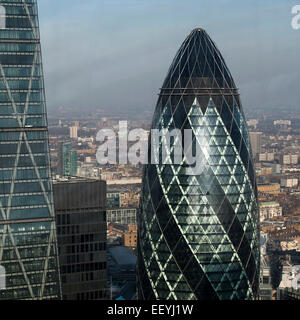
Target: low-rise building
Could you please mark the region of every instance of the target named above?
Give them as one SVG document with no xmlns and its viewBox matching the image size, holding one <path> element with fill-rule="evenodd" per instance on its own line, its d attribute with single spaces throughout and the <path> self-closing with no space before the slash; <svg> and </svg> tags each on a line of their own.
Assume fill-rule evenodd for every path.
<svg viewBox="0 0 300 320">
<path fill-rule="evenodd" d="M 293 250 L 300 251 L 300 238 L 296 238 L 298 239 L 295 239 L 287 241 L 281 241 L 280 243 L 282 252 L 283 251 L 288 251 Z"/>
<path fill-rule="evenodd" d="M 137 222 L 137 209 L 135 208 L 120 208 L 122 207 L 110 210 L 107 210 L 107 222 L 110 223 L 116 223 L 128 225 L 135 225 Z"/>
<path fill-rule="evenodd" d="M 290 188 L 294 188 L 298 187 L 298 178 L 289 177 L 285 177 L 281 179 L 281 187 Z"/>
<path fill-rule="evenodd" d="M 132 247 L 136 248 L 137 246 L 137 226 L 135 225 L 130 225 L 128 226 L 128 230 L 124 235 L 124 246 L 128 247 Z"/>
<path fill-rule="evenodd" d="M 259 206 L 260 214 L 260 221 L 268 220 L 269 219 L 273 219 L 273 218 L 282 216 L 282 208 L 279 203 L 272 201 L 274 202 L 261 202 Z"/>
<path fill-rule="evenodd" d="M 274 183 L 276 184 L 268 184 L 258 185 L 258 191 L 263 193 L 270 194 L 279 194 L 280 192 L 280 184 Z"/>
<path fill-rule="evenodd" d="M 285 165 L 294 165 L 298 164 L 298 154 L 284 154 L 286 155 L 282 155 L 282 164 Z"/>
<path fill-rule="evenodd" d="M 260 153 L 259 156 L 259 161 L 262 162 L 267 161 L 265 162 L 270 162 L 274 161 L 275 157 L 275 154 L 270 152 L 265 152 L 267 153 Z"/>
<path fill-rule="evenodd" d="M 281 289 L 288 288 L 292 288 L 295 290 L 296 290 L 300 289 L 300 265 L 292 265 L 288 263 L 287 264 L 283 266 L 282 277 L 281 284 L 280 282 L 279 288 Z"/>
<path fill-rule="evenodd" d="M 275 174 L 280 174 L 281 172 L 281 165 L 279 164 L 273 164 L 271 165 L 272 169 L 272 173 Z"/>
<path fill-rule="evenodd" d="M 257 175 L 259 176 L 268 175 L 272 175 L 273 171 L 272 172 L 272 167 L 263 167 L 265 168 L 261 168 L 257 170 Z"/>
</svg>

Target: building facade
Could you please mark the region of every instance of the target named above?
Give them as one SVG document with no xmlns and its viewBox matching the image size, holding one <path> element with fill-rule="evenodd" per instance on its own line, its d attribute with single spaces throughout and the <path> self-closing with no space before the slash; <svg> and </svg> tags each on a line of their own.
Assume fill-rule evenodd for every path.
<svg viewBox="0 0 300 320">
<path fill-rule="evenodd" d="M 300 300 L 300 289 L 296 290 L 292 288 L 279 288 L 277 292 L 277 300 L 298 300 L 296 301 Z"/>
<path fill-rule="evenodd" d="M 120 192 L 114 192 L 112 191 L 107 193 L 107 209 L 114 209 L 119 208 L 121 203 L 120 200 Z"/>
<path fill-rule="evenodd" d="M 297 291 L 298 290 L 300 290 L 300 265 L 293 265 L 288 262 L 283 266 L 282 274 L 282 278 L 279 287 L 281 289 L 288 288 L 292 288 Z"/>
<path fill-rule="evenodd" d="M 77 139 L 78 137 L 78 128 L 77 126 L 73 126 L 69 128 L 70 134 L 70 138 L 73 139 Z"/>
<path fill-rule="evenodd" d="M 261 263 L 260 278 L 260 282 L 259 299 L 262 300 L 272 300 L 273 298 L 273 292 L 271 280 L 271 274 L 269 262 L 269 258 L 266 256 L 261 256 Z"/>
<path fill-rule="evenodd" d="M 158 161 L 154 164 L 145 165 L 141 201 L 141 210 L 138 216 L 138 299 L 157 299 L 161 300 L 178 299 L 217 300 L 254 299 L 258 296 L 259 276 L 259 217 L 257 201 L 257 187 L 249 136 L 238 92 L 230 73 L 219 51 L 207 33 L 201 29 L 194 29 L 184 42 L 175 57 L 162 87 L 152 122 L 152 129 L 169 131 L 177 128 L 184 134 L 185 129 L 192 131 L 193 143 L 188 140 L 183 143 L 187 150 L 196 150 L 197 154 L 195 159 L 200 161 L 200 165 L 192 166 L 185 151 L 180 164 Z M 161 152 L 163 148 L 164 134 L 157 145 L 152 146 L 152 130 L 149 142 L 151 149 L 157 148 Z M 170 158 L 174 154 L 175 142 L 179 136 L 175 136 L 168 150 Z"/>
<path fill-rule="evenodd" d="M 279 203 L 273 201 L 271 202 L 260 202 L 259 206 L 260 216 L 260 221 L 262 221 L 275 218 L 276 217 L 281 217 L 282 215 L 282 208 Z"/>
<path fill-rule="evenodd" d="M 262 136 L 262 132 L 249 132 L 251 146 L 252 148 L 254 157 L 261 153 L 262 145 L 262 140 L 261 142 Z"/>
<path fill-rule="evenodd" d="M 262 162 L 273 162 L 275 159 L 275 154 L 271 152 L 266 152 L 264 153 L 260 153 L 259 156 L 259 161 Z"/>
<path fill-rule="evenodd" d="M 136 248 L 137 244 L 137 225 L 128 225 L 128 230 L 124 235 L 124 245 L 125 247 L 129 247 Z"/>
<path fill-rule="evenodd" d="M 279 194 L 280 192 L 280 184 L 275 183 L 273 184 L 267 184 L 259 185 L 258 188 L 258 192 L 260 192 L 266 194 Z"/>
<path fill-rule="evenodd" d="M 136 225 L 137 221 L 137 209 L 135 208 L 124 208 L 120 207 L 113 209 L 107 210 L 107 222 L 110 223 L 117 223 L 127 225 Z"/>
<path fill-rule="evenodd" d="M 76 178 L 65 181 L 55 181 L 54 186 L 55 211 L 56 215 L 60 266 L 61 270 L 62 292 L 62 296 L 63 300 L 99 300 L 106 299 L 106 263 L 106 183 L 103 181 L 94 181 Z"/>
<path fill-rule="evenodd" d="M 282 177 L 280 183 L 281 187 L 288 188 L 297 188 L 299 183 L 298 178 L 292 177 L 284 177 L 283 179 Z"/>
<path fill-rule="evenodd" d="M 72 143 L 70 142 L 60 142 L 58 146 L 58 160 L 57 173 L 61 176 L 76 176 L 78 167 L 77 162 L 77 152 L 72 150 Z"/>
<path fill-rule="evenodd" d="M 298 154 L 285 154 L 287 155 L 282 155 L 282 156 L 281 160 L 283 165 L 294 165 L 298 164 Z"/>
<path fill-rule="evenodd" d="M 61 295 L 57 251 L 56 229 L 54 211 L 49 152 L 46 109 L 37 6 L 36 0 L 28 1 L 10 1 L 0 0 L 0 4 L 4 10 L 5 27 L 1 29 L 0 36 L 0 183 L 0 264 L 5 268 L 6 276 L 6 289 L 0 291 L 0 299 L 60 299 Z"/>
</svg>

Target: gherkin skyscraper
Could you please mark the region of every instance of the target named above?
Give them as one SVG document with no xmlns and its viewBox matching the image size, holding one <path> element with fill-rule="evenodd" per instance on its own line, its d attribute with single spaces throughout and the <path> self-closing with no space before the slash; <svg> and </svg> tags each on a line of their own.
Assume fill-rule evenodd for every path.
<svg viewBox="0 0 300 320">
<path fill-rule="evenodd" d="M 61 299 L 61 294 L 58 267 L 56 235 L 50 166 L 46 112 L 40 41 L 37 10 L 37 4 L 35 0 L 0 0 L 1 11 L 0 48 L 0 265 L 5 269 L 6 277 L 6 289 L 0 291 L 0 299 Z"/>
<path fill-rule="evenodd" d="M 259 219 L 257 199 L 257 188 L 251 148 L 245 120 L 237 88 L 220 52 L 207 33 L 201 29 L 194 29 L 184 42 L 175 57 L 161 89 L 151 127 L 162 132 L 178 130 L 183 134 L 188 130 L 192 131 L 190 146 L 188 140 L 181 141 L 182 145 L 193 150 L 193 155 L 197 165 L 197 170 L 193 170 L 184 151 L 181 163 L 161 161 L 144 165 L 143 186 L 138 224 L 138 299 L 175 300 L 252 300 L 257 298 L 259 278 Z M 152 129 L 149 144 L 151 153 L 155 148 L 162 152 L 164 140 L 164 133 L 153 148 Z M 175 153 L 175 136 L 169 150 L 170 159 Z"/>
</svg>

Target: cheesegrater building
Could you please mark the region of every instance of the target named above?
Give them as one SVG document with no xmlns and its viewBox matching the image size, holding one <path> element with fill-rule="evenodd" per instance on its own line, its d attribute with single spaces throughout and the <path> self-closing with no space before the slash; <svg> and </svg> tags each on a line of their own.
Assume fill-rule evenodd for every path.
<svg viewBox="0 0 300 320">
<path fill-rule="evenodd" d="M 182 136 L 186 129 L 191 130 L 193 139 L 189 147 L 195 150 L 195 145 L 199 146 L 196 156 L 201 169 L 192 175 L 184 153 L 180 164 L 160 161 L 156 164 L 148 164 L 144 166 L 143 186 L 138 224 L 138 263 L 137 267 L 138 287 L 138 299 L 143 300 L 252 300 L 257 298 L 258 293 L 260 256 L 259 251 L 259 218 L 257 200 L 257 188 L 251 148 L 238 90 L 219 50 L 205 31 L 201 29 L 196 29 L 191 32 L 178 51 L 169 70 L 160 93 L 152 124 L 152 129 L 167 130 L 180 129 Z M 168 154 L 174 156 L 175 137 Z M 162 150 L 164 137 L 162 136 L 157 149 Z M 150 150 L 152 140 L 150 136 L 149 140 Z"/>
<path fill-rule="evenodd" d="M 10 1 L 0 0 L 1 12 L 0 49 L 0 265 L 5 268 L 6 276 L 6 288 L 0 291 L 0 299 L 61 299 L 58 263 L 56 232 L 50 166 L 47 123 L 39 31 L 37 9 L 37 4 L 35 0 L 18 0 Z"/>
</svg>

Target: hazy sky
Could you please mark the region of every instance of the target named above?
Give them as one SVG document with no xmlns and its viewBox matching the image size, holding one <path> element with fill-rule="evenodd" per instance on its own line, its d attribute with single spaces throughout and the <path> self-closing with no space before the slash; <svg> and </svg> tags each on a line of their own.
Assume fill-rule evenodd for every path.
<svg viewBox="0 0 300 320">
<path fill-rule="evenodd" d="M 110 110 L 114 109 L 153 110 L 156 103 L 158 93 L 168 69 L 179 47 L 191 30 L 196 27 L 203 27 L 216 43 L 227 63 L 239 88 L 244 108 L 266 106 L 300 106 L 300 30 L 293 30 L 291 26 L 292 15 L 291 10 L 294 5 L 300 4 L 300 0 L 118 0 L 38 0 L 39 9 L 48 110 L 53 110 L 60 106 L 80 108 L 84 107 Z"/>
</svg>

